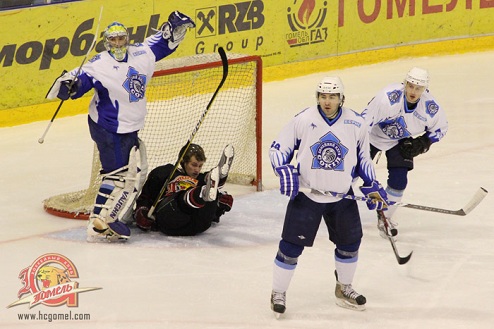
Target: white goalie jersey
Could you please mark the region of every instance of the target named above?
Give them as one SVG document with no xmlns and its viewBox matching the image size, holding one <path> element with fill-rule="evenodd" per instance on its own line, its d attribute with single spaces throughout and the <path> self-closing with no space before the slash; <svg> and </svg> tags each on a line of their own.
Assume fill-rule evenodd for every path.
<svg viewBox="0 0 494 329">
<path fill-rule="evenodd" d="M 414 137 L 425 132 L 427 136 L 433 143 L 437 142 L 444 137 L 448 129 L 448 123 L 445 113 L 428 90 L 424 91 L 419 100 L 415 109 L 408 109 L 407 106 L 404 91 L 405 86 L 401 83 L 396 83 L 388 86 L 382 90 L 371 100 L 362 114 L 370 130 L 370 143 L 380 150 L 386 151 L 397 145 L 399 140 L 408 137 Z"/>
<path fill-rule="evenodd" d="M 290 163 L 295 154 L 298 165 L 300 187 L 326 191 L 332 191 L 347 194 L 355 177 L 361 177 L 366 185 L 375 180 L 375 173 L 373 164 L 370 158 L 368 134 L 363 118 L 351 109 L 343 108 L 334 119 L 330 120 L 323 116 L 317 105 L 306 109 L 295 116 L 282 130 L 271 146 L 269 154 L 273 168 Z M 330 196 L 317 195 L 312 193 L 306 193 L 313 201 L 322 203 L 339 201 L 341 199 Z"/>
</svg>

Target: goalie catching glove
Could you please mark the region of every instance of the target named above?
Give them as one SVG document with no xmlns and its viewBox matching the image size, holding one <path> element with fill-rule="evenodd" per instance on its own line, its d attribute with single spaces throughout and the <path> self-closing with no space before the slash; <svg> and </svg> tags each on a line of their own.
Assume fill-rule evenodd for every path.
<svg viewBox="0 0 494 329">
<path fill-rule="evenodd" d="M 426 153 L 429 149 L 432 143 L 430 139 L 424 134 L 416 138 L 409 137 L 404 139 L 400 140 L 399 144 L 400 146 L 400 153 L 404 158 L 411 159 L 421 154 Z"/>
<path fill-rule="evenodd" d="M 299 191 L 299 177 L 297 169 L 293 165 L 289 165 L 284 165 L 276 167 L 275 170 L 276 174 L 280 177 L 280 190 L 281 194 L 288 196 L 293 200 Z"/>
<path fill-rule="evenodd" d="M 160 30 L 165 40 L 169 40 L 168 45 L 170 49 L 175 49 L 183 40 L 187 31 L 187 28 L 193 28 L 196 26 L 193 20 L 188 16 L 178 11 L 173 11 L 169 16 L 168 21 L 161 26 Z"/>
<path fill-rule="evenodd" d="M 361 186 L 360 189 L 363 194 L 371 200 L 366 201 L 369 210 L 387 210 L 389 202 L 387 196 L 386 192 L 379 182 L 373 181 L 370 186 Z"/>
</svg>

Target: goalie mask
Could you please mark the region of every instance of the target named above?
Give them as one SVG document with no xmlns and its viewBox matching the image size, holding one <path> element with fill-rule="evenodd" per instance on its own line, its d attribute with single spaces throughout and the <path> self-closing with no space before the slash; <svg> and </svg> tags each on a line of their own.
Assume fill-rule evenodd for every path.
<svg viewBox="0 0 494 329">
<path fill-rule="evenodd" d="M 127 54 L 127 49 L 129 42 L 129 36 L 128 32 L 126 28 L 123 24 L 117 22 L 113 22 L 105 29 L 103 37 L 104 41 L 104 45 L 107 51 L 118 61 L 123 61 Z"/>
</svg>

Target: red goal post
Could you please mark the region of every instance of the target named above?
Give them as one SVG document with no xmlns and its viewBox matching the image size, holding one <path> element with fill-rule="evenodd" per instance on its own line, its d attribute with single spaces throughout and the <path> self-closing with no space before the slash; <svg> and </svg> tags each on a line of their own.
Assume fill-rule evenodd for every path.
<svg viewBox="0 0 494 329">
<path fill-rule="evenodd" d="M 187 141 L 210 100 L 222 77 L 222 63 L 218 54 L 202 54 L 157 62 L 155 73 L 146 90 L 147 104 L 147 114 L 144 127 L 139 133 L 139 138 L 145 142 L 148 164 L 148 172 L 159 165 L 176 162 L 180 149 Z M 258 192 L 262 190 L 262 63 L 261 57 L 227 53 L 229 68 L 229 74 L 223 86 L 217 95 L 208 113 L 193 140 L 204 148 L 207 160 L 203 168 L 208 171 L 218 163 L 223 148 L 228 144 L 233 144 L 235 151 L 235 157 L 227 182 L 234 184 L 253 185 Z M 43 201 L 45 210 L 49 213 L 57 216 L 78 219 L 87 219 L 91 211 L 101 181 L 99 155 L 95 146 L 89 187 L 83 190 L 54 196 Z"/>
</svg>

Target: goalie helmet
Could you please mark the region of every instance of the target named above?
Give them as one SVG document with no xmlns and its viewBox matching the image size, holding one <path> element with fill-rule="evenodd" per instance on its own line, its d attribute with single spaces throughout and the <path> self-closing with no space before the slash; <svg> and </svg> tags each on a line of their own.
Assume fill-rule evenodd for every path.
<svg viewBox="0 0 494 329">
<path fill-rule="evenodd" d="M 429 79 L 428 71 L 424 69 L 416 67 L 413 67 L 407 74 L 405 81 L 416 85 L 423 86 L 428 89 Z"/>
<path fill-rule="evenodd" d="M 129 42 L 129 35 L 127 30 L 125 26 L 118 22 L 113 22 L 105 29 L 103 37 L 104 41 L 104 45 L 107 51 L 118 61 L 123 61 L 125 58 L 127 53 L 127 49 Z"/>
</svg>

